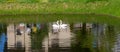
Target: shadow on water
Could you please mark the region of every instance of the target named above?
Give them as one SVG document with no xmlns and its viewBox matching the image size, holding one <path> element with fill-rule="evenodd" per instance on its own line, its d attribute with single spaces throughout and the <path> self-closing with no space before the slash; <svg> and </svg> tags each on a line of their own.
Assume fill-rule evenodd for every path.
<svg viewBox="0 0 120 52">
<path fill-rule="evenodd" d="M 116 27 L 117 26 L 105 24 L 93 23 L 67 23 L 58 21 L 58 24 L 57 22 L 45 23 L 27 23 L 14 24 L 0 25 L 0 51 L 5 52 L 113 52 L 116 50 L 112 50 L 116 47 L 113 45 L 117 45 L 114 43 L 117 42 L 117 38 L 118 34 L 117 32 L 119 32 Z"/>
</svg>

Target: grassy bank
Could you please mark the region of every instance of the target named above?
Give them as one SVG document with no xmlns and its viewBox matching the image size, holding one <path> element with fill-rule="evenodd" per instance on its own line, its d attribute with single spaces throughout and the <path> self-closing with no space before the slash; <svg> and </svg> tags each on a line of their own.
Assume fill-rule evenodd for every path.
<svg viewBox="0 0 120 52">
<path fill-rule="evenodd" d="M 5 23 L 18 23 L 22 22 L 29 23 L 33 22 L 34 23 L 46 23 L 55 21 L 59 20 L 63 20 L 63 21 L 71 23 L 82 22 L 87 22 L 91 23 L 89 22 L 96 23 L 103 23 L 116 25 L 117 23 L 119 25 L 120 24 L 119 21 L 120 19 L 117 17 L 106 15 L 100 14 L 102 15 L 98 14 L 77 14 L 73 13 L 75 14 L 38 14 L 30 15 L 32 14 L 28 15 L 23 14 L 25 15 L 22 14 L 18 15 L 1 15 L 0 18 L 0 22 Z"/>
<path fill-rule="evenodd" d="M 118 0 L 110 0 L 108 1 L 102 1 L 88 2 L 89 3 L 83 2 L 49 2 L 51 1 L 47 2 L 43 3 L 44 2 L 39 3 L 41 2 L 37 3 L 39 2 L 35 3 L 24 3 L 14 2 L 10 3 L 8 2 L 9 3 L 2 2 L 4 3 L 0 3 L 0 14 L 33 14 L 48 13 L 91 13 L 104 14 L 108 14 L 116 16 L 120 16 L 120 8 L 119 10 L 120 1 Z"/>
</svg>

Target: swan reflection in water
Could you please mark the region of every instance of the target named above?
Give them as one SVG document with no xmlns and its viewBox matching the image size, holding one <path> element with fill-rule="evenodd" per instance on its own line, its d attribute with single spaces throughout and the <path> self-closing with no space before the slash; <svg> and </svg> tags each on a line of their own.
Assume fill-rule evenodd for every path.
<svg viewBox="0 0 120 52">
<path fill-rule="evenodd" d="M 53 30 L 53 33 L 58 33 L 62 28 L 63 30 L 67 29 L 68 24 L 65 24 L 61 21 L 63 20 L 60 20 L 56 22 L 53 22 L 52 26 Z"/>
</svg>

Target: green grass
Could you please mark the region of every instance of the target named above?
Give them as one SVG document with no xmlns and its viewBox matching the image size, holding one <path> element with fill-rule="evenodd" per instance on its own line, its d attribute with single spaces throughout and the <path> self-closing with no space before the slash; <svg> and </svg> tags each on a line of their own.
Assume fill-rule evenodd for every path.
<svg viewBox="0 0 120 52">
<path fill-rule="evenodd" d="M 73 2 L 69 2 L 70 0 L 68 2 L 68 0 L 65 2 L 55 2 L 51 0 L 46 3 L 42 3 L 44 2 L 41 0 L 41 2 L 29 3 L 23 3 L 15 2 L 11 3 L 7 2 L 0 3 L 0 14 L 33 14 L 48 13 L 92 13 L 103 14 L 107 14 L 117 16 L 119 17 L 120 15 L 120 10 L 119 8 L 120 2 L 119 0 L 115 0 L 101 1 L 97 1 L 85 3 L 87 2 L 83 0 L 84 1 L 80 0 L 74 0 L 74 3 L 73 0 L 71 1 Z M 79 1 L 81 2 L 76 2 Z M 59 0 L 55 0 L 57 1 Z"/>
<path fill-rule="evenodd" d="M 44 0 L 0 0 L 0 3 L 15 3 L 13 2 L 18 3 L 38 3 L 39 2 L 40 3 L 46 1 Z M 47 0 L 47 1 L 48 1 L 49 0 Z"/>
<path fill-rule="evenodd" d="M 79 0 L 81 2 L 54 2 L 51 0 L 51 3 L 50 1 L 47 3 L 23 3 L 15 2 L 11 3 L 7 2 L 0 3 L 0 22 L 6 23 L 8 22 L 12 22 L 16 23 L 21 22 L 49 22 L 54 21 L 58 19 L 61 19 L 65 21 L 72 22 L 83 22 L 81 21 L 86 22 L 84 21 L 91 22 L 98 22 L 103 23 L 116 24 L 120 24 L 119 22 L 119 18 L 115 17 L 117 18 L 111 17 L 112 16 L 116 16 L 120 17 L 120 11 L 119 7 L 120 3 L 120 0 L 116 0 L 100 1 L 96 1 L 96 0 L 93 2 L 87 2 L 89 3 L 84 2 L 81 0 Z M 107 16 L 107 15 L 111 15 L 111 16 Z M 93 14 L 97 14 L 98 15 L 95 15 Z M 101 14 L 105 14 L 103 15 L 101 15 Z M 77 1 L 78 1 L 78 0 L 74 0 Z M 100 14 L 99 16 L 98 13 L 99 14 Z M 40 14 L 42 15 L 39 15 Z"/>
<path fill-rule="evenodd" d="M 56 2 L 80 2 L 78 3 L 85 2 L 89 2 L 102 1 L 109 1 L 107 0 L 46 0 L 53 3 Z M 21 2 L 28 3 L 41 2 L 46 1 L 44 0 L 0 0 L 0 2 L 19 2 L 17 3 Z"/>
<path fill-rule="evenodd" d="M 69 2 L 82 3 L 90 2 L 103 1 L 109 1 L 107 0 L 49 0 L 49 2 Z"/>
</svg>

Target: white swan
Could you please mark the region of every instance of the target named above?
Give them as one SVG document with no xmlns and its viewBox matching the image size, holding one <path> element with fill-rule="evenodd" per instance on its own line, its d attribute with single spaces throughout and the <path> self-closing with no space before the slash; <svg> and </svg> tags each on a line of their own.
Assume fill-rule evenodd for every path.
<svg viewBox="0 0 120 52">
<path fill-rule="evenodd" d="M 56 22 L 54 22 L 52 26 L 54 30 L 55 29 L 66 29 L 68 25 L 67 24 L 63 24 L 62 20 Z"/>
<path fill-rule="evenodd" d="M 67 24 L 63 24 L 61 19 L 60 21 L 54 22 L 52 26 L 54 30 L 55 29 L 66 29 L 68 25 Z"/>
<path fill-rule="evenodd" d="M 57 23 L 53 23 L 52 27 L 54 28 L 52 29 L 59 29 L 59 25 Z"/>
<path fill-rule="evenodd" d="M 20 23 L 19 26 L 25 26 L 25 24 L 24 23 Z"/>
<path fill-rule="evenodd" d="M 60 20 L 60 24 L 59 25 L 61 29 L 66 29 L 68 25 L 67 24 L 63 24 L 62 21 L 63 20 Z"/>
</svg>

